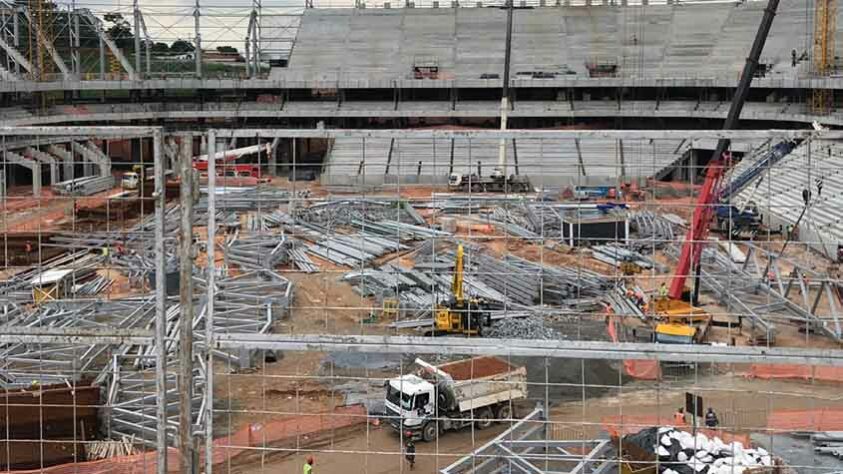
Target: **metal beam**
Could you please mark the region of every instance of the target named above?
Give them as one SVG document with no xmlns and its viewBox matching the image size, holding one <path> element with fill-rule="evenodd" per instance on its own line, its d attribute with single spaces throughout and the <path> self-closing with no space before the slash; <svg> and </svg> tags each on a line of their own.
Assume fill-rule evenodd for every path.
<svg viewBox="0 0 843 474">
<path fill-rule="evenodd" d="M 40 47 L 45 48 L 61 72 L 65 80 L 73 79 L 73 75 L 59 54 L 54 45 L 46 36 L 37 24 L 33 22 L 28 11 L 24 9 L 22 12 L 29 22 L 30 27 L 36 32 Z"/>
<path fill-rule="evenodd" d="M 212 341 L 215 327 L 216 259 L 215 255 L 216 245 L 216 209 L 215 205 L 216 195 L 216 160 L 211 158 L 208 162 L 207 201 L 207 213 L 208 217 L 206 250 L 207 256 L 206 282 L 207 288 L 207 300 L 205 312 L 205 340 Z M 205 474 L 212 474 L 213 464 L 213 410 L 208 408 L 205 423 Z M 205 345 L 205 361 L 210 370 L 207 370 L 205 383 L 206 407 L 213 407 L 214 388 L 213 351 L 209 345 Z M 216 157 L 216 135 L 213 130 L 208 133 L 207 148 L 207 154 L 211 157 Z"/>
<path fill-rule="evenodd" d="M 444 354 L 514 356 L 611 360 L 650 360 L 684 362 L 794 364 L 843 366 L 843 350 L 803 348 L 727 347 L 699 345 L 682 346 L 645 343 L 616 343 L 605 341 L 543 341 L 519 339 L 470 339 L 449 337 L 431 338 L 408 336 L 363 336 L 252 334 L 217 334 L 213 343 L 216 348 L 231 348 L 248 347 L 252 349 L 333 352 Z"/>
<path fill-rule="evenodd" d="M 29 73 L 35 74 L 37 70 L 34 65 L 27 60 L 18 50 L 4 41 L 2 37 L 0 37 L 0 47 L 10 56 L 14 59 L 15 63 L 19 65 L 24 67 Z"/>
<path fill-rule="evenodd" d="M 599 138 L 653 140 L 688 138 L 689 131 L 680 130 L 518 130 L 510 129 L 506 131 L 492 130 L 422 130 L 400 129 L 214 129 L 219 138 L 276 138 L 425 138 L 490 138 L 541 139 L 594 139 Z M 21 136 L 54 136 L 58 134 L 69 136 L 91 136 L 91 135 L 126 138 L 130 133 L 134 136 L 151 135 L 162 127 L 123 126 L 0 126 L 0 135 Z M 743 140 L 773 138 L 790 139 L 814 139 L 843 140 L 843 130 L 797 130 L 770 129 L 766 130 L 694 130 L 693 134 L 695 138 L 704 139 L 729 138 L 735 140 Z M 192 132 L 186 131 L 175 134 L 179 136 L 204 135 L 207 132 Z"/>
<path fill-rule="evenodd" d="M 194 25 L 195 41 L 194 48 L 195 70 L 196 77 L 200 79 L 202 78 L 202 51 L 200 21 L 201 11 L 200 0 L 196 0 L 193 14 L 194 18 Z"/>
<path fill-rule="evenodd" d="M 156 369 L 155 373 L 156 389 L 158 393 L 166 393 L 166 358 L 167 350 L 165 344 L 167 325 L 165 259 L 164 235 L 166 198 L 165 194 L 165 176 L 164 155 L 162 151 L 163 139 L 161 130 L 156 130 L 153 135 L 154 182 L 155 190 L 153 197 L 155 201 L 154 228 L 155 302 L 155 351 Z M 157 455 L 156 474 L 167 474 L 167 437 L 166 426 L 167 422 L 166 397 L 160 397 L 156 409 L 156 449 Z"/>
<path fill-rule="evenodd" d="M 140 23 L 141 29 L 144 35 L 146 47 L 145 48 L 145 56 L 146 60 L 145 69 L 147 76 L 149 76 L 151 72 L 151 52 L 153 41 L 148 31 L 142 12 L 138 10 L 138 15 Z"/>
<path fill-rule="evenodd" d="M 117 46 L 105 32 L 103 28 L 101 20 L 95 16 L 88 10 L 79 10 L 82 15 L 86 17 L 91 24 L 97 26 L 96 30 L 99 37 L 111 51 L 120 63 L 129 76 L 129 80 L 138 80 L 138 79 L 135 69 L 133 68 Z"/>
<path fill-rule="evenodd" d="M 0 66 L 0 79 L 7 81 L 17 81 L 18 77 L 1 65 Z"/>
<path fill-rule="evenodd" d="M 135 56 L 135 71 L 141 71 L 141 46 L 140 23 L 140 9 L 138 4 L 138 0 L 134 0 L 133 5 L 133 20 Z M 139 75 L 141 80 L 143 77 Z"/>
<path fill-rule="evenodd" d="M 179 160 L 181 181 L 180 200 L 181 209 L 178 253 L 180 266 L 180 295 L 179 334 L 177 384 L 179 388 L 179 451 L 181 472 L 185 474 L 193 474 L 197 472 L 195 455 L 196 449 L 194 441 L 192 424 L 193 378 L 193 325 L 194 312 L 193 277 L 192 273 L 195 257 L 193 253 L 193 203 L 194 197 L 193 178 L 194 172 L 192 164 L 193 150 L 193 137 L 182 137 Z"/>
<path fill-rule="evenodd" d="M 116 328 L 103 330 L 80 328 L 64 328 L 60 329 L 13 326 L 2 326 L 0 330 L 0 344 L 78 344 L 82 345 L 99 344 L 115 344 L 148 345 L 152 343 L 152 332 L 146 330 L 132 329 L 120 329 Z"/>
<path fill-rule="evenodd" d="M 53 137 L 57 135 L 70 136 L 87 136 L 130 138 L 129 135 L 136 136 L 150 136 L 156 131 L 162 130 L 161 127 L 119 126 L 68 126 L 22 127 L 0 126 L 0 136 L 49 136 Z"/>
<path fill-rule="evenodd" d="M 688 132 L 679 130 L 515 130 L 511 129 L 504 131 L 490 129 L 486 130 L 464 130 L 358 129 L 217 129 L 218 136 L 224 138 L 272 138 L 276 137 L 295 138 L 409 138 L 474 139 L 479 138 L 494 139 L 498 138 L 515 139 L 589 139 L 601 138 L 610 139 L 645 140 L 683 139 L 688 137 Z M 728 138 L 734 140 L 764 139 L 769 138 L 792 139 L 843 139 L 843 131 L 819 130 L 695 130 L 692 135 L 699 139 L 713 139 Z"/>
</svg>

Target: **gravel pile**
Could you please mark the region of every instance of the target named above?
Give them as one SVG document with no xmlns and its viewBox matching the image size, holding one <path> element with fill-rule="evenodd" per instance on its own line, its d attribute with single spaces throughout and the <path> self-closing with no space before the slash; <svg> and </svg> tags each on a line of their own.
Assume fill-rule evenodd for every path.
<svg viewBox="0 0 843 474">
<path fill-rule="evenodd" d="M 627 436 L 624 441 L 636 444 L 656 454 L 660 463 L 659 472 L 663 474 L 741 474 L 749 469 L 772 466 L 772 456 L 762 448 L 746 448 L 741 442 L 724 443 L 719 437 L 709 438 L 703 433 L 692 434 L 672 427 L 660 427 L 647 429 L 633 435 Z"/>
<path fill-rule="evenodd" d="M 528 317 L 524 318 L 514 318 L 498 320 L 493 323 L 492 327 L 484 330 L 483 337 L 502 338 L 531 339 L 543 340 L 560 339 L 562 336 L 555 330 L 546 326 L 543 319 L 539 317 Z"/>
</svg>

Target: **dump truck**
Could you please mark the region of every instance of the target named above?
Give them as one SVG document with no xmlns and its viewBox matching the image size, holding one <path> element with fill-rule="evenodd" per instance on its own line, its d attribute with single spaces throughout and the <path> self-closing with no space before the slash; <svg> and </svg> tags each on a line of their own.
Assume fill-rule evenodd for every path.
<svg viewBox="0 0 843 474">
<path fill-rule="evenodd" d="M 407 374 L 388 380 L 386 387 L 385 411 L 388 422 L 393 428 L 411 438 L 432 441 L 445 431 L 460 429 L 472 425 L 481 430 L 489 427 L 495 422 L 505 422 L 513 417 L 513 402 L 526 398 L 527 394 L 526 368 L 514 366 L 497 357 L 476 357 L 435 366 L 420 359 L 414 361 L 420 367 L 415 373 Z"/>
</svg>

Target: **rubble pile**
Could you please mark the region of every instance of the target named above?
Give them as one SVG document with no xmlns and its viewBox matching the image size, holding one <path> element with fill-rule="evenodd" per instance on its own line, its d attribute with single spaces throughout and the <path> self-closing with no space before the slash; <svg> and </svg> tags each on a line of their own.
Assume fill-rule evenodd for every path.
<svg viewBox="0 0 843 474">
<path fill-rule="evenodd" d="M 663 474 L 741 474 L 749 469 L 773 466 L 773 458 L 764 448 L 749 448 L 738 442 L 725 443 L 718 437 L 710 438 L 702 433 L 693 434 L 671 427 L 653 427 L 625 437 L 623 442 L 635 444 L 649 452 L 653 452 L 659 461 L 659 472 Z"/>
<path fill-rule="evenodd" d="M 545 325 L 544 318 L 536 316 L 530 316 L 523 318 L 508 318 L 499 320 L 494 323 L 491 328 L 484 330 L 483 337 L 500 338 L 528 339 L 539 340 L 557 340 L 562 338 L 560 334 L 555 330 Z"/>
</svg>

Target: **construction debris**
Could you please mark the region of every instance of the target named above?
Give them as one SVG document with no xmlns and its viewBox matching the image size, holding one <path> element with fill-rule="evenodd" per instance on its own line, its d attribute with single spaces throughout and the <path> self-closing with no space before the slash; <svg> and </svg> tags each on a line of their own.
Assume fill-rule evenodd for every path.
<svg viewBox="0 0 843 474">
<path fill-rule="evenodd" d="M 773 466 L 773 456 L 762 448 L 755 449 L 746 447 L 740 442 L 725 443 L 718 437 L 710 438 L 703 433 L 693 434 L 669 426 L 649 428 L 623 438 L 624 444 L 633 444 L 656 455 L 659 461 L 659 472 L 663 474 L 727 474 L 742 473 L 750 469 Z"/>
<path fill-rule="evenodd" d="M 544 319 L 538 316 L 530 316 L 522 318 L 507 318 L 494 322 L 491 328 L 484 331 L 484 337 L 541 340 L 557 340 L 563 338 L 556 330 L 546 326 Z"/>
</svg>

